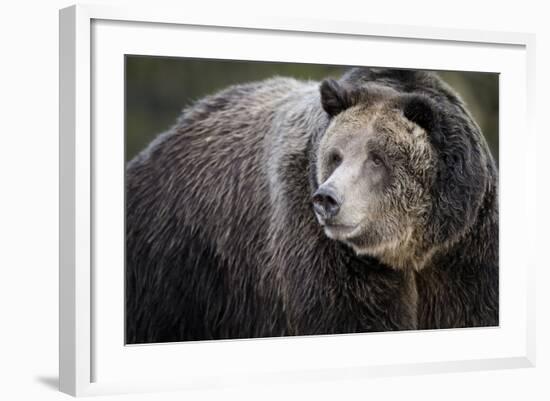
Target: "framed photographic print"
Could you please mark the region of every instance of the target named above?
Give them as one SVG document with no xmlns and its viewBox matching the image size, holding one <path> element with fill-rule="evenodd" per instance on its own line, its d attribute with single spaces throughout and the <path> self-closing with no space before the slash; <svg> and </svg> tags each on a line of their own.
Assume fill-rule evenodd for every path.
<svg viewBox="0 0 550 401">
<path fill-rule="evenodd" d="M 60 389 L 74 395 L 220 387 L 251 383 L 268 383 L 533 366 L 535 355 L 532 238 L 524 233 L 534 233 L 534 134 L 531 129 L 534 41 L 531 35 L 314 21 L 267 19 L 215 20 L 207 16 L 96 6 L 74 6 L 60 11 Z"/>
</svg>

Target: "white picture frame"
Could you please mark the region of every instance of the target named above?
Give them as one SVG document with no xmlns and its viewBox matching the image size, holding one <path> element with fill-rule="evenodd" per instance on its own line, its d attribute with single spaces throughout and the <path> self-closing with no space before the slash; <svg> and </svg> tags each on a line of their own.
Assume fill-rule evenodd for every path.
<svg viewBox="0 0 550 401">
<path fill-rule="evenodd" d="M 74 396 L 147 391 L 207 388 L 255 383 L 279 383 L 316 380 L 535 366 L 534 276 L 535 260 L 533 255 L 535 224 L 535 134 L 532 126 L 534 107 L 534 36 L 529 34 L 441 29 L 420 27 L 377 25 L 356 22 L 283 19 L 248 16 L 215 19 L 210 16 L 150 8 L 114 8 L 107 6 L 79 5 L 60 10 L 60 390 Z M 397 67 L 491 71 L 500 73 L 501 275 L 501 326 L 495 328 L 412 332 L 204 342 L 127 347 L 123 342 L 122 297 L 123 257 L 123 228 L 121 222 L 123 203 L 123 131 L 120 124 L 123 119 L 123 57 L 126 53 L 155 55 L 230 58 L 271 61 L 292 61 Z M 352 48 L 372 51 L 368 65 L 364 52 L 350 52 Z M 198 39 L 201 46 L 182 46 Z M 235 46 L 219 46 L 220 38 Z M 253 45 L 259 36 L 263 46 Z M 513 136 L 522 131 L 521 142 Z M 331 52 L 319 52 L 320 46 Z"/>
</svg>

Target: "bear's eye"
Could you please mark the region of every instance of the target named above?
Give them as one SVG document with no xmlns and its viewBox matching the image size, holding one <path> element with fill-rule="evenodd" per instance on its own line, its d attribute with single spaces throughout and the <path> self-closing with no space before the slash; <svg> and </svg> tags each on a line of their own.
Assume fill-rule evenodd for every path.
<svg viewBox="0 0 550 401">
<path fill-rule="evenodd" d="M 381 157 L 378 155 L 374 153 L 372 153 L 369 155 L 369 159 L 374 166 L 378 167 L 383 165 L 383 161 Z"/>
<path fill-rule="evenodd" d="M 341 164 L 342 160 L 342 158 L 340 154 L 336 151 L 332 151 L 329 157 L 329 161 L 330 165 L 335 167 Z"/>
</svg>

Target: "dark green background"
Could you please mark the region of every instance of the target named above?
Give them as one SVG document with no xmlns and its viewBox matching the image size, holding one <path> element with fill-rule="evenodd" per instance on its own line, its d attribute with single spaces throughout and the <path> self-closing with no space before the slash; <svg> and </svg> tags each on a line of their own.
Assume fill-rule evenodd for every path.
<svg viewBox="0 0 550 401">
<path fill-rule="evenodd" d="M 302 64 L 176 58 L 143 56 L 126 56 L 126 161 L 130 160 L 150 142 L 153 138 L 173 125 L 183 109 L 198 99 L 233 84 L 260 80 L 278 75 L 305 79 L 320 80 L 329 76 L 337 78 L 349 67 Z M 439 71 L 440 76 L 452 86 L 463 98 L 486 137 L 494 157 L 498 160 L 498 74 L 488 73 Z"/>
</svg>

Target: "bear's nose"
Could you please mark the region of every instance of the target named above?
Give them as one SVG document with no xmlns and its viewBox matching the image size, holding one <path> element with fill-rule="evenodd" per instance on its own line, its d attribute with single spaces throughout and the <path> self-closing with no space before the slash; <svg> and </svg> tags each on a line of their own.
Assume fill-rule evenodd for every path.
<svg viewBox="0 0 550 401">
<path fill-rule="evenodd" d="M 325 188 L 321 186 L 314 194 L 312 199 L 315 212 L 324 219 L 329 219 L 334 217 L 338 214 L 341 204 L 339 198 L 333 189 L 329 187 Z"/>
</svg>

